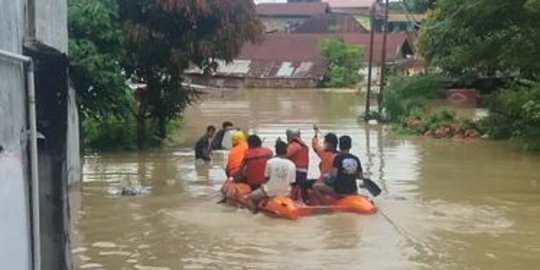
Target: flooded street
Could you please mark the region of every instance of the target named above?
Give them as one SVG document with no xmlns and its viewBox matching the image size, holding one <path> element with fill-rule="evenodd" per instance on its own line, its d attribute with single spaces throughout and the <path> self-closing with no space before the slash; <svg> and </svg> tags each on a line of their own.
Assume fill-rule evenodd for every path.
<svg viewBox="0 0 540 270">
<path fill-rule="evenodd" d="M 77 269 L 140 270 L 217 269 L 393 269 L 538 269 L 540 264 L 540 157 L 515 153 L 507 143 L 486 141 L 458 142 L 392 135 L 387 128 L 358 123 L 356 117 L 364 110 L 359 95 L 352 93 L 333 93 L 314 90 L 245 90 L 205 98 L 186 112 L 184 128 L 175 140 L 182 142 L 180 146 L 142 153 L 91 154 L 85 157 L 83 184 L 72 189 L 71 196 L 73 258 Z M 375 215 L 339 214 L 309 217 L 296 221 L 278 220 L 217 204 L 220 199 L 218 191 L 225 178 L 222 154 L 217 152 L 211 165 L 195 166 L 192 144 L 203 134 L 208 123 L 220 126 L 223 120 L 231 120 L 238 126 L 260 135 L 270 148 L 278 136 L 285 137 L 285 129 L 289 127 L 301 128 L 303 138 L 309 142 L 313 134 L 312 123 L 320 123 L 323 132 L 333 131 L 340 135 L 348 134 L 353 137 L 353 153 L 359 156 L 368 175 L 384 189 L 383 194 L 373 200 L 382 212 Z M 149 187 L 151 193 L 141 196 L 119 196 L 118 192 L 121 186 L 138 184 Z M 309 176 L 313 179 L 318 173 L 318 159 L 311 150 Z"/>
</svg>

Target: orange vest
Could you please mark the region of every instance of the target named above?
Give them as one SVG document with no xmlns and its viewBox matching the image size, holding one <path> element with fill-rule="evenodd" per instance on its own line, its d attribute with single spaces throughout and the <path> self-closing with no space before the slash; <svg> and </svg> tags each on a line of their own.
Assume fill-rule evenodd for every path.
<svg viewBox="0 0 540 270">
<path fill-rule="evenodd" d="M 257 186 L 261 185 L 266 182 L 265 171 L 266 166 L 266 162 L 272 157 L 272 152 L 270 149 L 263 147 L 258 148 L 248 149 L 246 152 L 245 158 L 247 162 L 246 166 L 244 170 L 244 174 L 247 184 L 253 186 Z"/>
<path fill-rule="evenodd" d="M 227 170 L 229 176 L 233 176 L 237 174 L 239 171 L 241 167 L 246 152 L 248 148 L 248 144 L 244 141 L 239 143 L 230 150 L 228 155 Z"/>
<path fill-rule="evenodd" d="M 331 172 L 333 165 L 335 156 L 339 153 L 333 151 L 327 150 L 322 146 L 319 144 L 317 135 L 316 137 L 315 135 L 312 140 L 312 147 L 321 160 L 319 166 L 320 171 L 321 175 L 320 174 L 319 180 L 323 178 L 323 176 Z"/>
<path fill-rule="evenodd" d="M 297 169 L 301 169 L 306 170 L 308 169 L 309 161 L 309 147 L 299 138 L 294 138 L 292 142 L 290 142 L 287 151 L 287 158 L 291 160 L 295 165 Z"/>
</svg>

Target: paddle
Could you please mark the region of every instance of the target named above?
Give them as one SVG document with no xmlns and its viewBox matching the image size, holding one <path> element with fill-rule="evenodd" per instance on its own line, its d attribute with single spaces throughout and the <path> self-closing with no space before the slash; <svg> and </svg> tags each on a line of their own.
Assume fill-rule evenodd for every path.
<svg viewBox="0 0 540 270">
<path fill-rule="evenodd" d="M 364 188 L 365 188 L 369 191 L 371 195 L 375 197 L 379 195 L 382 191 L 381 189 L 375 182 L 368 178 L 363 178 L 363 184 L 359 185 L 359 187 Z"/>
</svg>

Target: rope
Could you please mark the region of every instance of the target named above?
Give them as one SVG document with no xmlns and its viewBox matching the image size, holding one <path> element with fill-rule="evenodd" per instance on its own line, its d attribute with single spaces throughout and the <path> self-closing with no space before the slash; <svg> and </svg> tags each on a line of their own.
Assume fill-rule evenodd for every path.
<svg viewBox="0 0 540 270">
<path fill-rule="evenodd" d="M 405 229 L 401 226 L 400 226 L 387 215 L 383 210 L 379 208 L 378 210 L 379 212 L 384 218 L 397 232 L 403 236 L 410 242 L 419 247 L 429 254 L 434 254 L 433 250 L 425 243 L 420 240 L 419 240 L 411 233 Z"/>
</svg>

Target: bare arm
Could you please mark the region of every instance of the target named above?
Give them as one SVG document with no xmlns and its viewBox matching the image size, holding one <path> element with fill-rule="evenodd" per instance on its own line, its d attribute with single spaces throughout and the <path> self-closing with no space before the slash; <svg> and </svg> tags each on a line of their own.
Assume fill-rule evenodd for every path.
<svg viewBox="0 0 540 270">
<path fill-rule="evenodd" d="M 312 139 L 312 147 L 316 154 L 317 154 L 320 158 L 323 152 L 324 152 L 324 148 L 320 145 L 317 133 L 316 132 Z"/>
</svg>

